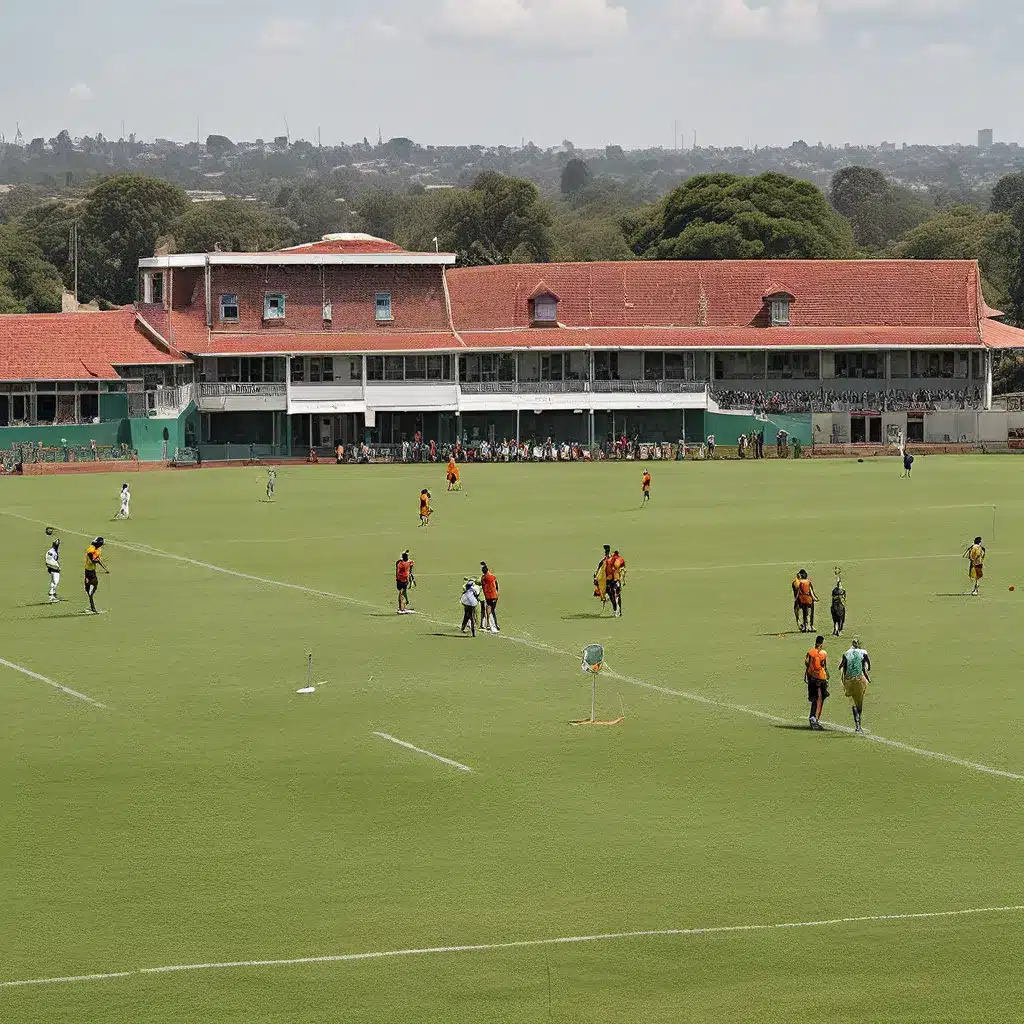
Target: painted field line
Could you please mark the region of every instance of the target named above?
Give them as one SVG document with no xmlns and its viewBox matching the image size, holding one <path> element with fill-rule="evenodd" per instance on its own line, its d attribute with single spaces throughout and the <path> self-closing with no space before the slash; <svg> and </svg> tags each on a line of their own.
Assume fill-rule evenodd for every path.
<svg viewBox="0 0 1024 1024">
<path fill-rule="evenodd" d="M 192 565 L 234 577 L 339 601 L 349 604 L 379 611 L 383 606 L 344 595 L 236 571 L 148 546 L 129 543 L 112 538 L 111 543 L 136 552 Z M 703 695 L 662 686 L 637 678 L 606 671 L 607 676 L 638 687 L 705 705 L 748 715 L 779 724 L 793 724 L 792 720 L 755 709 Z M 864 736 L 877 743 L 930 759 L 941 761 L 983 773 L 1024 782 L 1023 775 L 973 762 L 950 755 L 913 746 L 868 733 Z M 575 658 L 579 655 L 538 641 L 502 632 L 498 635 L 500 639 L 558 656 Z M 0 510 L 4 514 L 26 521 L 39 524 L 45 522 L 5 510 Z M 418 618 L 436 625 L 447 626 L 448 622 L 420 613 Z M 66 533 L 87 538 L 93 534 L 58 527 Z M 939 555 L 935 556 L 905 556 L 946 558 L 955 556 Z M 831 726 L 835 730 L 844 732 L 845 726 Z M 773 565 L 790 565 L 794 563 L 761 563 Z"/>
<path fill-rule="evenodd" d="M 960 918 L 970 916 L 1024 912 L 1024 905 L 1011 905 L 928 912 L 867 915 L 815 920 L 665 929 L 656 929 L 487 943 L 412 948 L 304 957 L 183 964 L 73 976 L 0 981 L 0 988 L 5 988 L 85 982 L 151 975 L 201 971 L 267 967 L 294 966 L 469 953 L 667 937 L 695 937 L 843 926 L 848 925 Z"/>
<path fill-rule="evenodd" d="M 0 665 L 39 681 L 45 683 L 59 691 L 101 709 L 106 709 L 106 705 L 86 695 L 57 682 L 43 675 L 0 657 Z"/>
<path fill-rule="evenodd" d="M 465 772 L 471 772 L 474 770 L 466 765 L 459 762 L 437 754 L 397 738 L 387 733 L 375 730 L 374 735 L 388 741 L 415 752 L 429 757 Z"/>
</svg>

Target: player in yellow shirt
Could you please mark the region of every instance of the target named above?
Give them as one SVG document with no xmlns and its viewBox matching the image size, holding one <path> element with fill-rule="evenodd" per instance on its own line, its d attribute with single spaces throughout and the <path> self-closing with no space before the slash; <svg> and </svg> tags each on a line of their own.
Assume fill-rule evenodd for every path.
<svg viewBox="0 0 1024 1024">
<path fill-rule="evenodd" d="M 101 560 L 104 537 L 97 537 L 88 548 L 85 555 L 84 568 L 84 583 L 89 602 L 91 614 L 98 614 L 94 601 L 94 596 L 98 587 L 98 581 L 96 567 L 102 568 L 105 573 L 110 574 L 108 570 Z"/>
<path fill-rule="evenodd" d="M 975 538 L 973 543 L 965 552 L 963 556 L 969 560 L 969 577 L 973 582 L 972 596 L 979 596 L 979 583 L 983 575 L 983 566 L 986 554 L 986 550 L 982 542 L 981 536 Z"/>
<path fill-rule="evenodd" d="M 432 510 L 430 506 L 430 500 L 431 496 L 429 490 L 423 489 L 420 495 L 420 507 L 419 511 L 420 521 L 420 526 L 426 526 L 429 522 L 429 518 L 432 514 Z"/>
</svg>

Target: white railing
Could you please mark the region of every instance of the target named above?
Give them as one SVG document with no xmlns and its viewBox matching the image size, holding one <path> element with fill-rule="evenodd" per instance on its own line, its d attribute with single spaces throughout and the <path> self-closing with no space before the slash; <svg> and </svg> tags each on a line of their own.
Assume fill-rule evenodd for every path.
<svg viewBox="0 0 1024 1024">
<path fill-rule="evenodd" d="M 218 398 L 238 396 L 247 397 L 267 397 L 282 398 L 286 396 L 286 385 L 282 383 L 201 383 L 197 385 L 199 398 Z"/>
<path fill-rule="evenodd" d="M 163 388 L 152 391 L 146 392 L 147 410 L 150 415 L 167 417 L 179 415 L 189 404 L 194 399 L 194 385 L 186 384 L 175 387 Z"/>
<path fill-rule="evenodd" d="M 549 394 L 572 393 L 625 393 L 648 394 L 676 394 L 685 393 L 702 394 L 707 391 L 708 383 L 669 380 L 659 381 L 623 380 L 609 381 L 566 380 L 560 381 L 528 382 L 468 382 L 459 384 L 463 394 Z"/>
</svg>

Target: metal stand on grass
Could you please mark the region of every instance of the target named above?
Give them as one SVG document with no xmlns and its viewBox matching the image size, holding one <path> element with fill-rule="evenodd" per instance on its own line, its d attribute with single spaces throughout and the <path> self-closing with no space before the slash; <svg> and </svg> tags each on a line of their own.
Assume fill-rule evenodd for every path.
<svg viewBox="0 0 1024 1024">
<path fill-rule="evenodd" d="M 584 649 L 581 664 L 581 670 L 591 675 L 592 686 L 591 715 L 589 719 L 572 721 L 570 724 L 577 726 L 582 725 L 593 725 L 610 726 L 619 724 L 623 721 L 624 715 L 612 720 L 598 721 L 596 711 L 597 681 L 604 659 L 604 650 L 601 644 L 591 644 Z"/>
</svg>

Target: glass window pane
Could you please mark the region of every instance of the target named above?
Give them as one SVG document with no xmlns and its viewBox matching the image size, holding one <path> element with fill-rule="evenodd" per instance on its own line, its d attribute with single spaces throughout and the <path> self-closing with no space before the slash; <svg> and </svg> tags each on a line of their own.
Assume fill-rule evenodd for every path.
<svg viewBox="0 0 1024 1024">
<path fill-rule="evenodd" d="M 386 381 L 400 381 L 404 379 L 404 358 L 400 356 L 387 356 L 385 359 L 385 370 L 384 375 Z"/>
<path fill-rule="evenodd" d="M 425 356 L 407 356 L 405 362 L 405 380 L 427 380 L 427 360 Z"/>
<path fill-rule="evenodd" d="M 369 356 L 367 359 L 367 381 L 382 381 L 384 378 L 384 358 L 381 356 Z"/>
<path fill-rule="evenodd" d="M 334 378 L 334 361 L 332 356 L 325 356 L 322 361 L 322 378 L 323 382 L 328 383 L 333 382 Z"/>
</svg>

